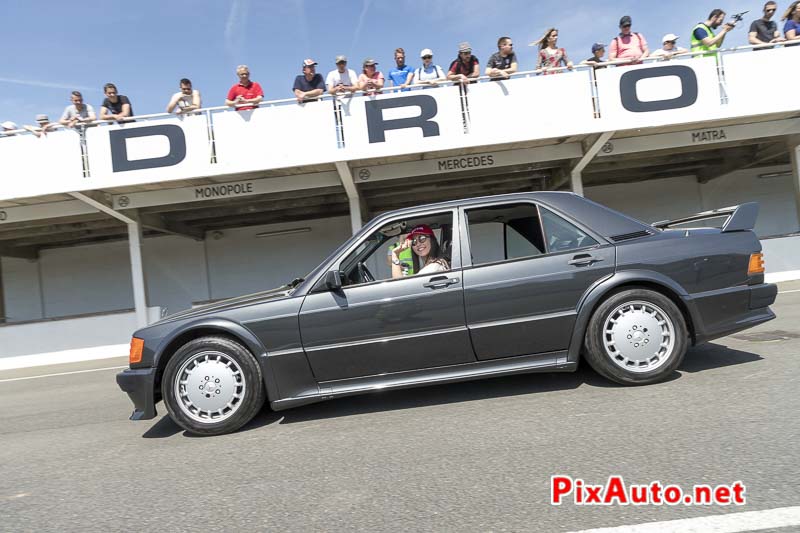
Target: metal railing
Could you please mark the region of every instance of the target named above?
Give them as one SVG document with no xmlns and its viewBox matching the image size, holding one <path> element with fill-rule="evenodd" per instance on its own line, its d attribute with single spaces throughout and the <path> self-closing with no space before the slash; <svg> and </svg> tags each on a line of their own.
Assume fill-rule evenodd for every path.
<svg viewBox="0 0 800 533">
<path fill-rule="evenodd" d="M 721 75 L 719 79 L 724 80 L 723 59 L 725 55 L 747 51 L 780 48 L 794 45 L 785 42 L 759 45 L 748 45 L 716 50 L 712 52 L 705 51 L 695 52 L 691 51 L 676 53 L 667 58 L 662 56 L 649 56 L 635 60 L 612 60 L 594 64 L 579 63 L 569 67 L 544 68 L 517 72 L 506 78 L 495 78 L 484 75 L 470 79 L 469 84 L 443 79 L 434 85 L 427 83 L 415 83 L 404 88 L 397 86 L 385 87 L 375 94 L 383 94 L 400 91 L 427 89 L 434 89 L 446 86 L 460 85 L 464 87 L 470 84 L 501 80 L 532 77 L 545 74 L 564 73 L 590 70 L 593 74 L 596 68 L 615 67 L 634 64 L 680 60 L 705 56 L 716 56 Z M 83 123 L 81 128 L 145 120 L 162 119 L 177 116 L 188 116 L 202 114 L 224 111 L 236 111 L 236 107 L 223 105 L 194 110 L 190 112 L 173 114 L 163 112 L 134 116 L 124 122 L 111 119 L 99 119 L 89 123 Z M 340 100 L 368 96 L 365 91 L 359 90 L 351 93 L 331 95 L 327 92 L 320 96 L 300 103 L 294 97 L 260 102 L 259 104 L 243 104 L 242 107 L 260 108 L 284 105 L 302 105 L 327 100 Z M 29 130 L 22 128 L 14 130 L 0 132 L 0 138 L 18 135 L 34 135 Z M 51 131 L 69 128 L 59 124 L 52 127 Z M 211 121 L 209 119 L 209 135 L 213 136 Z M 597 99 L 596 86 L 592 96 Z"/>
</svg>

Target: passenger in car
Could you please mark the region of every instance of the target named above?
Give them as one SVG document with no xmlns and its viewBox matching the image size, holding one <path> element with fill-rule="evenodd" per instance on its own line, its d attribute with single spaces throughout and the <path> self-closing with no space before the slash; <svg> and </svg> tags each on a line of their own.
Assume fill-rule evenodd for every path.
<svg viewBox="0 0 800 533">
<path fill-rule="evenodd" d="M 406 249 L 411 248 L 413 252 L 413 271 L 417 276 L 450 270 L 450 266 L 442 254 L 440 246 L 432 229 L 427 224 L 422 224 L 413 228 L 404 241 L 392 250 L 392 278 L 400 278 L 404 276 L 400 258 L 400 254 Z"/>
</svg>

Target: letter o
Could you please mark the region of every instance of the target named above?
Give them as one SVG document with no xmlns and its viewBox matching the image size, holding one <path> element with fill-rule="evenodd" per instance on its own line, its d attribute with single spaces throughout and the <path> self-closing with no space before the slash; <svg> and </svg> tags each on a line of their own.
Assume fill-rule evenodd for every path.
<svg viewBox="0 0 800 533">
<path fill-rule="evenodd" d="M 682 65 L 673 65 L 668 66 L 639 69 L 627 72 L 620 77 L 619 88 L 622 106 L 628 111 L 637 113 L 676 109 L 691 106 L 697 101 L 698 93 L 698 83 L 696 74 L 690 67 Z M 641 80 L 668 76 L 675 76 L 679 78 L 682 90 L 679 96 L 671 99 L 651 101 L 643 101 L 639 99 L 636 88 L 637 83 Z"/>
<path fill-rule="evenodd" d="M 7 215 L 6 211 L 0 211 L 0 221 L 4 221 L 7 219 Z"/>
</svg>

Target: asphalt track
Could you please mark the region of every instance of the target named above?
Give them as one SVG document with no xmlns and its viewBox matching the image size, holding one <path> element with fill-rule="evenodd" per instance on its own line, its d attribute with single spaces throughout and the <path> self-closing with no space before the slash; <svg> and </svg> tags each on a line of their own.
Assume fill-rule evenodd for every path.
<svg viewBox="0 0 800 533">
<path fill-rule="evenodd" d="M 678 374 L 663 384 L 632 388 L 611 385 L 584 366 L 575 374 L 536 374 L 353 397 L 276 413 L 265 411 L 238 434 L 199 439 L 184 433 L 161 412 L 157 420 L 128 422 L 131 405 L 114 383 L 114 367 L 126 363 L 118 359 L 0 372 L 0 531 L 172 531 L 203 530 L 335 531 L 570 531 L 800 506 L 800 290 L 789 283 L 773 308 L 780 318 L 757 328 L 690 350 Z M 576 506 L 569 500 L 559 507 L 549 505 L 550 476 L 561 473 L 599 485 L 614 473 L 624 476 L 626 483 L 725 484 L 740 480 L 747 486 L 745 506 Z M 773 531 L 798 531 L 800 524 Z"/>
</svg>

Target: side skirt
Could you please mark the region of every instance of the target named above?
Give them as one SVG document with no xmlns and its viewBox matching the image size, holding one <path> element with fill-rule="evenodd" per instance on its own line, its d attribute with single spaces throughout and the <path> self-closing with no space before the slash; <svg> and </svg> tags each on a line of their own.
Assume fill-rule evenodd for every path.
<svg viewBox="0 0 800 533">
<path fill-rule="evenodd" d="M 577 368 L 577 362 L 567 362 L 567 350 L 545 354 L 529 355 L 442 367 L 324 382 L 319 383 L 320 393 L 306 396 L 281 399 L 270 403 L 272 409 L 277 411 L 325 400 L 381 390 L 401 389 L 503 376 L 516 374 L 538 372 L 574 372 Z"/>
</svg>

